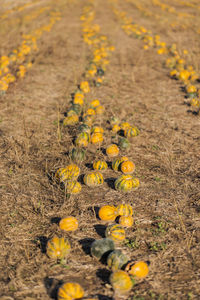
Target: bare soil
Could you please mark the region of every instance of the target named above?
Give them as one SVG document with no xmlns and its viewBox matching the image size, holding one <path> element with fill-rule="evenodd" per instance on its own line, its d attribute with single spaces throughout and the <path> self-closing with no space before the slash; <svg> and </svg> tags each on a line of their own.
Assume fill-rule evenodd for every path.
<svg viewBox="0 0 200 300">
<path fill-rule="evenodd" d="M 146 279 L 137 282 L 127 299 L 199 299 L 200 291 L 200 131 L 200 116 L 192 113 L 184 103 L 184 96 L 179 83 L 170 79 L 167 71 L 163 66 L 163 57 L 158 56 L 154 49 L 144 51 L 142 42 L 126 35 L 122 30 L 107 1 L 95 0 L 95 23 L 100 25 L 102 34 L 106 35 L 116 49 L 111 58 L 110 64 L 105 75 L 105 81 L 99 88 L 93 86 L 87 100 L 99 99 L 106 108 L 106 113 L 101 121 L 106 129 L 103 149 L 113 141 L 107 122 L 114 114 L 140 128 L 140 135 L 132 140 L 131 147 L 125 154 L 136 164 L 136 175 L 142 183 L 137 190 L 127 195 L 122 195 L 113 189 L 113 181 L 118 175 L 110 169 L 105 174 L 105 183 L 97 189 L 90 189 L 83 185 L 81 194 L 66 199 L 63 191 L 52 179 L 55 171 L 69 162 L 68 152 L 73 148 L 72 140 L 76 128 L 63 128 L 59 123 L 71 101 L 71 94 L 76 90 L 91 57 L 91 52 L 87 45 L 83 42 L 80 17 L 83 8 L 89 1 L 66 1 L 61 20 L 55 24 L 51 32 L 45 34 L 39 41 L 39 51 L 34 56 L 34 65 L 24 78 L 19 80 L 10 87 L 5 95 L 0 97 L 0 172 L 1 176 L 0 185 L 1 204 L 0 209 L 0 299 L 9 300 L 56 299 L 57 289 L 62 282 L 74 281 L 81 283 L 88 296 L 96 296 L 100 299 L 116 299 L 109 281 L 110 271 L 107 266 L 94 260 L 89 252 L 92 241 L 104 237 L 105 226 L 98 218 L 96 213 L 99 207 L 106 204 L 117 205 L 123 200 L 132 205 L 134 209 L 134 226 L 126 231 L 128 240 L 119 247 L 133 260 L 149 261 L 150 274 Z M 136 22 L 151 29 L 170 44 L 179 34 L 179 46 L 183 49 L 194 40 L 190 50 L 193 63 L 195 57 L 199 58 L 199 44 L 196 33 L 187 30 L 169 34 L 158 25 L 155 19 L 143 16 L 130 2 L 119 0 L 119 7 L 135 18 Z M 66 265 L 61 265 L 51 261 L 45 253 L 46 242 L 55 234 L 66 236 L 70 241 L 72 250 Z M 73 215 L 80 221 L 79 229 L 72 234 L 60 233 L 56 220 L 67 215 Z M 4 35 L 0 36 L 1 54 L 5 53 L 21 40 L 12 29 L 6 43 Z M 89 147 L 86 160 L 80 165 L 82 176 L 90 168 L 90 164 L 100 155 Z M 30 29 L 45 21 L 49 14 L 45 14 L 28 25 Z M 24 10 L 20 15 L 27 14 L 28 10 Z"/>
</svg>

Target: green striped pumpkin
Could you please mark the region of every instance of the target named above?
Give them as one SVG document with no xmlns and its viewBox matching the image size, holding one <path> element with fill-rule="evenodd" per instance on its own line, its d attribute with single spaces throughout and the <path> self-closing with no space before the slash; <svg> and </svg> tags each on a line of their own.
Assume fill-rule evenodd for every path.
<svg viewBox="0 0 200 300">
<path fill-rule="evenodd" d="M 47 246 L 46 252 L 49 257 L 53 259 L 57 259 L 61 260 L 67 257 L 70 252 L 71 248 L 69 241 L 67 239 L 56 237 L 58 236 L 54 236 L 51 240 L 48 241 Z"/>
<path fill-rule="evenodd" d="M 107 169 L 108 167 L 107 163 L 105 161 L 97 160 L 99 161 L 95 161 L 93 164 L 93 169 L 95 170 L 99 170 L 103 171 Z"/>
<path fill-rule="evenodd" d="M 90 142 L 90 136 L 89 134 L 85 132 L 80 132 L 82 133 L 78 134 L 75 140 L 75 145 L 79 147 L 87 147 L 89 142 Z"/>
<path fill-rule="evenodd" d="M 100 172 L 96 171 L 97 172 L 91 172 L 87 174 L 86 173 L 83 179 L 83 180 L 85 184 L 86 185 L 90 187 L 95 187 L 103 184 L 104 180 L 102 174 Z"/>
<path fill-rule="evenodd" d="M 138 135 L 139 135 L 139 129 L 135 127 L 131 127 L 126 129 L 125 128 L 124 133 L 125 137 L 134 137 Z"/>
<path fill-rule="evenodd" d="M 124 157 L 126 156 L 122 157 L 121 157 L 114 160 L 112 164 L 112 169 L 115 171 L 119 171 L 121 163 L 128 160 L 128 157 Z"/>
<path fill-rule="evenodd" d="M 133 210 L 131 206 L 131 205 L 123 203 L 121 205 L 120 203 L 117 207 L 117 214 L 120 216 L 132 216 L 133 212 Z"/>
<path fill-rule="evenodd" d="M 121 252 L 123 251 L 119 250 L 115 250 L 113 251 L 109 254 L 109 255 L 107 259 L 107 264 L 109 268 L 113 271 L 115 271 L 122 268 L 128 261 L 128 259 L 126 255 Z"/>
<path fill-rule="evenodd" d="M 111 239 L 116 242 L 120 242 L 124 240 L 125 238 L 125 231 L 123 227 L 117 224 L 113 224 L 115 225 L 108 225 L 108 227 L 106 229 L 105 235 L 106 237 Z"/>
<path fill-rule="evenodd" d="M 136 189 L 139 185 L 139 180 L 136 178 L 134 178 L 130 175 L 122 175 L 116 179 L 115 184 L 115 189 L 122 192 L 129 192 L 134 189 Z"/>
<path fill-rule="evenodd" d="M 70 154 L 71 159 L 76 162 L 80 162 L 84 160 L 85 158 L 85 150 L 78 148 L 73 148 Z"/>
<path fill-rule="evenodd" d="M 66 182 L 65 185 L 65 189 L 67 194 L 77 194 L 81 192 L 82 187 L 80 183 L 74 180 L 72 181 L 70 180 Z"/>
<path fill-rule="evenodd" d="M 77 283 L 73 283 L 69 282 L 68 283 L 64 283 L 60 288 L 59 287 L 57 299 L 60 300 L 66 300 L 79 299 L 83 297 L 84 295 L 84 291 L 82 287 Z"/>
<path fill-rule="evenodd" d="M 76 179 L 79 175 L 80 171 L 79 167 L 75 164 L 71 164 L 69 165 L 64 168 L 62 168 L 58 169 L 55 175 L 56 178 L 62 183 L 64 183 L 69 180 Z"/>
<path fill-rule="evenodd" d="M 80 132 L 87 132 L 85 133 L 90 134 L 91 133 L 91 129 L 90 126 L 86 125 L 88 124 L 83 123 L 79 125 L 78 130 Z"/>
</svg>

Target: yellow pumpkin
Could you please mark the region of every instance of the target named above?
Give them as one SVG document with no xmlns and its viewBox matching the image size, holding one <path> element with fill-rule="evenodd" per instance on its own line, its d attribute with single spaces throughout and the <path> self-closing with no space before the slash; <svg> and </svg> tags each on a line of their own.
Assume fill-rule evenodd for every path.
<svg viewBox="0 0 200 300">
<path fill-rule="evenodd" d="M 132 227 L 133 225 L 133 223 L 134 221 L 132 216 L 121 216 L 119 219 L 119 224 L 125 227 Z"/>
<path fill-rule="evenodd" d="M 49 240 L 47 244 L 47 248 L 46 251 L 48 256 L 53 259 L 58 259 L 60 260 L 64 259 L 69 255 L 71 248 L 69 241 L 67 239 L 56 237 L 58 236 L 54 236 L 51 240 Z"/>
<path fill-rule="evenodd" d="M 125 130 L 131 127 L 131 125 L 127 122 L 122 122 L 120 125 L 121 129 L 124 130 Z"/>
<path fill-rule="evenodd" d="M 94 109 L 90 108 L 86 111 L 85 115 L 94 116 L 96 114 Z"/>
<path fill-rule="evenodd" d="M 65 183 L 65 189 L 67 194 L 77 194 L 81 192 L 82 187 L 80 183 L 75 180 L 67 180 Z"/>
<path fill-rule="evenodd" d="M 117 145 L 116 144 L 113 144 L 109 145 L 106 149 L 106 153 L 109 157 L 113 158 L 111 157 L 116 157 L 119 153 L 119 149 Z"/>
<path fill-rule="evenodd" d="M 105 233 L 105 235 L 106 237 L 111 239 L 116 242 L 120 242 L 124 240 L 125 238 L 125 231 L 123 227 L 117 224 L 113 224 L 115 225 L 111 225 L 107 226 Z"/>
<path fill-rule="evenodd" d="M 187 70 L 183 69 L 179 74 L 178 79 L 182 81 L 187 81 L 188 80 L 190 76 L 190 72 Z"/>
<path fill-rule="evenodd" d="M 131 205 L 124 203 L 120 204 L 117 206 L 117 214 L 120 216 L 132 216 L 133 212 L 133 210 L 131 206 Z"/>
<path fill-rule="evenodd" d="M 104 205 L 106 206 L 102 206 L 99 211 L 99 218 L 104 221 L 112 221 L 110 222 L 114 221 L 117 216 L 117 214 L 116 207 L 108 205 Z"/>
<path fill-rule="evenodd" d="M 75 140 L 75 145 L 78 147 L 87 147 L 90 140 L 90 136 L 89 134 L 85 132 L 80 132 L 82 133 L 78 134 Z"/>
<path fill-rule="evenodd" d="M 121 130 L 121 127 L 117 124 L 115 124 L 112 128 L 112 132 L 116 133 Z"/>
<path fill-rule="evenodd" d="M 124 130 L 124 136 L 127 137 L 134 137 L 138 135 L 139 133 L 139 132 L 138 128 L 134 127 L 130 127 Z"/>
<path fill-rule="evenodd" d="M 126 161 L 122 162 L 120 166 L 121 170 L 124 174 L 130 174 L 134 172 L 135 168 L 135 164 L 131 161 Z"/>
<path fill-rule="evenodd" d="M 108 167 L 107 163 L 104 161 L 98 160 L 100 161 L 95 161 L 93 164 L 93 169 L 95 170 L 99 170 L 103 171 L 107 169 Z"/>
<path fill-rule="evenodd" d="M 131 290 L 133 285 L 132 281 L 130 277 L 126 272 L 121 270 L 116 270 L 118 271 L 113 272 L 110 277 L 110 282 L 115 292 L 121 294 L 127 294 Z"/>
<path fill-rule="evenodd" d="M 140 261 L 136 263 L 132 262 L 131 262 L 126 266 L 126 270 L 130 275 L 135 276 L 139 278 L 144 278 L 148 275 L 149 271 L 149 269 L 147 263 L 143 261 Z"/>
<path fill-rule="evenodd" d="M 104 180 L 102 174 L 100 172 L 96 171 L 97 172 L 91 172 L 85 175 L 83 179 L 84 183 L 88 186 L 91 187 L 95 187 L 103 184 Z"/>
<path fill-rule="evenodd" d="M 66 181 L 76 179 L 79 175 L 80 171 L 79 167 L 75 164 L 70 164 L 68 165 L 64 168 L 62 168 L 58 169 L 55 175 L 56 178 L 60 180 L 58 181 L 65 183 Z"/>
<path fill-rule="evenodd" d="M 78 221 L 75 217 L 71 216 L 64 218 L 60 220 L 59 225 L 60 229 L 64 230 L 65 231 L 73 231 L 77 230 L 78 226 Z"/>
<path fill-rule="evenodd" d="M 67 283 L 65 283 L 59 288 L 58 293 L 58 300 L 68 300 L 79 299 L 83 297 L 84 295 L 84 291 L 82 287 L 77 283 L 73 283 L 69 282 Z"/>
<path fill-rule="evenodd" d="M 78 123 L 79 122 L 79 118 L 77 114 L 76 113 L 71 115 L 70 115 L 66 117 L 63 121 L 63 125 L 66 126 L 74 125 Z"/>
<path fill-rule="evenodd" d="M 103 137 L 102 133 L 93 133 L 91 136 L 91 143 L 94 144 L 101 144 L 103 141 Z"/>
<path fill-rule="evenodd" d="M 89 93 L 90 91 L 89 83 L 86 81 L 82 81 L 80 84 L 80 89 L 81 89 L 83 93 Z"/>
<path fill-rule="evenodd" d="M 80 93 L 76 93 L 74 97 L 73 102 L 74 104 L 78 104 L 82 106 L 84 105 L 84 95 Z"/>
<path fill-rule="evenodd" d="M 104 129 L 102 127 L 98 126 L 93 126 L 91 131 L 94 135 L 94 133 L 99 133 L 103 134 L 104 133 Z"/>
</svg>

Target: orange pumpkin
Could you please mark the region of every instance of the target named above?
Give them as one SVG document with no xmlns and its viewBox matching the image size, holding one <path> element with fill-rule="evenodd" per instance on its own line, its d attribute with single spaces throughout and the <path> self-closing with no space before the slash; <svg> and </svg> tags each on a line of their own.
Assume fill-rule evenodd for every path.
<svg viewBox="0 0 200 300">
<path fill-rule="evenodd" d="M 129 292 L 132 288 L 133 284 L 131 279 L 129 275 L 124 271 L 120 270 L 113 272 L 110 277 L 110 282 L 115 292 L 119 293 L 120 294 L 125 294 Z"/>
<path fill-rule="evenodd" d="M 121 165 L 121 171 L 125 174 L 132 174 L 134 172 L 135 168 L 135 164 L 131 161 L 124 161 Z"/>
<path fill-rule="evenodd" d="M 67 282 L 69 283 L 65 283 L 59 288 L 58 293 L 58 300 L 68 300 L 79 299 L 83 297 L 84 296 L 84 292 L 83 288 L 77 283 L 75 283 Z"/>
<path fill-rule="evenodd" d="M 91 143 L 94 144 L 101 144 L 103 141 L 103 137 L 102 133 L 93 133 L 91 136 Z"/>
<path fill-rule="evenodd" d="M 70 252 L 71 248 L 70 244 L 69 244 L 68 240 L 64 239 L 65 238 L 60 238 L 56 236 L 55 236 L 50 240 L 48 241 L 47 246 L 47 251 L 46 251 L 48 256 L 53 259 L 57 259 L 61 260 L 66 258 Z"/>
<path fill-rule="evenodd" d="M 75 217 L 71 216 L 64 218 L 60 220 L 59 225 L 60 229 L 64 230 L 65 231 L 73 231 L 77 230 L 78 226 L 78 221 Z"/>
<path fill-rule="evenodd" d="M 113 158 L 111 157 L 116 157 L 119 153 L 119 149 L 117 145 L 116 144 L 113 144 L 109 145 L 106 149 L 106 153 L 109 157 Z"/>
<path fill-rule="evenodd" d="M 112 221 L 110 222 L 114 221 L 117 215 L 116 207 L 108 205 L 104 205 L 106 206 L 102 206 L 99 211 L 99 218 L 104 221 Z"/>
<path fill-rule="evenodd" d="M 126 267 L 126 270 L 130 275 L 135 276 L 139 278 L 144 278 L 148 275 L 149 271 L 149 269 L 147 263 L 143 261 L 138 261 L 140 262 L 134 263 L 133 262 L 129 263 Z"/>
</svg>

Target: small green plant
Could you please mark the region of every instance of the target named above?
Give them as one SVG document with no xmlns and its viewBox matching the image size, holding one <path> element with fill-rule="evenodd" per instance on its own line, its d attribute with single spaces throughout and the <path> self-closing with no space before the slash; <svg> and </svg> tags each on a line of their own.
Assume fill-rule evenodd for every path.
<svg viewBox="0 0 200 300">
<path fill-rule="evenodd" d="M 138 249 L 139 247 L 139 243 L 137 239 L 125 239 L 124 244 L 125 246 L 131 249 Z"/>
<path fill-rule="evenodd" d="M 157 242 L 150 242 L 149 245 L 149 249 L 152 251 L 156 252 L 160 251 L 165 250 L 167 246 L 165 242 L 159 242 L 161 243 Z"/>
</svg>

